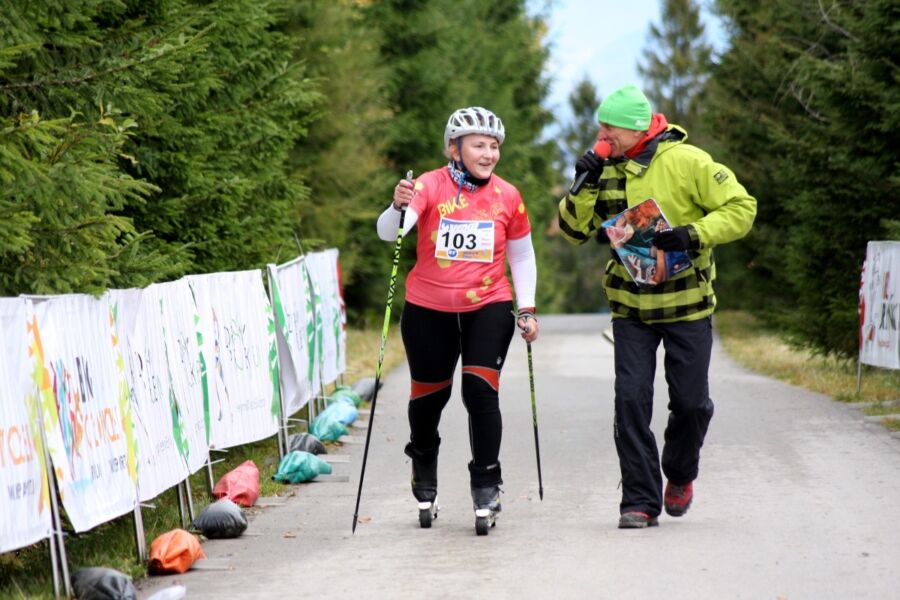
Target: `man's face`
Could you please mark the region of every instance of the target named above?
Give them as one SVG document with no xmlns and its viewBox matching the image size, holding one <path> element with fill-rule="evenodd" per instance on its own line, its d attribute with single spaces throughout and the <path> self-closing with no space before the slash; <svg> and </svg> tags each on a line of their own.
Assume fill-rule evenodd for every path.
<svg viewBox="0 0 900 600">
<path fill-rule="evenodd" d="M 605 141 L 609 143 L 612 149 L 610 157 L 621 157 L 629 150 L 635 146 L 644 136 L 646 132 L 631 130 L 603 123 L 600 123 L 600 127 L 597 139 Z"/>
</svg>

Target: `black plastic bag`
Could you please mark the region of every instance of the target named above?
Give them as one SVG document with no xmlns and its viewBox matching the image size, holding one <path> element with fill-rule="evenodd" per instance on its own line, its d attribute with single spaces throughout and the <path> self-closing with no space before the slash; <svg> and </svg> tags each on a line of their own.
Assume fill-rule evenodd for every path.
<svg viewBox="0 0 900 600">
<path fill-rule="evenodd" d="M 192 523 L 191 527 L 200 531 L 207 539 L 239 538 L 249 525 L 240 507 L 228 498 L 224 497 L 206 507 Z"/>
<path fill-rule="evenodd" d="M 288 442 L 288 453 L 294 450 L 308 452 L 315 455 L 328 453 L 326 448 L 318 438 L 309 433 L 290 435 Z"/>
<path fill-rule="evenodd" d="M 136 591 L 130 577 L 114 569 L 103 567 L 89 567 L 79 569 L 73 574 L 72 583 L 75 597 L 81 600 L 137 600 Z"/>
<path fill-rule="evenodd" d="M 371 402 L 375 392 L 375 378 L 363 378 L 352 384 L 352 390 L 360 397 L 362 401 Z M 383 386 L 383 382 L 379 382 L 379 389 Z"/>
</svg>

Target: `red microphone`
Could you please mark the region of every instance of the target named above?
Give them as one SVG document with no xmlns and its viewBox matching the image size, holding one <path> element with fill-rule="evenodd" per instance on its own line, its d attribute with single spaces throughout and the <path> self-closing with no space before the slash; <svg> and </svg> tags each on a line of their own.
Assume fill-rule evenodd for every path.
<svg viewBox="0 0 900 600">
<path fill-rule="evenodd" d="M 612 149 L 609 143 L 603 140 L 598 140 L 589 152 L 593 153 L 597 158 L 604 159 L 608 158 L 611 153 Z M 577 194 L 581 189 L 588 174 L 588 170 L 579 175 L 570 189 L 570 194 Z"/>
</svg>

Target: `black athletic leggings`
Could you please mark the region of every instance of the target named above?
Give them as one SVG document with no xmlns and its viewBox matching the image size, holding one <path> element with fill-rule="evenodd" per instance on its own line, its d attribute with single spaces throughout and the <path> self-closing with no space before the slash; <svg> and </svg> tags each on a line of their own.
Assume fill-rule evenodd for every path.
<svg viewBox="0 0 900 600">
<path fill-rule="evenodd" d="M 511 301 L 489 304 L 475 311 L 459 313 L 437 311 L 406 302 L 401 318 L 401 331 L 412 379 L 408 415 L 410 426 L 410 446 L 418 456 L 436 456 L 440 442 L 438 428 L 442 411 L 450 397 L 453 377 L 458 358 L 462 355 L 462 397 L 469 416 L 469 435 L 473 461 L 469 465 L 472 485 L 476 487 L 495 485 L 501 482 L 499 459 L 502 425 L 498 394 L 500 374 L 515 327 Z"/>
</svg>

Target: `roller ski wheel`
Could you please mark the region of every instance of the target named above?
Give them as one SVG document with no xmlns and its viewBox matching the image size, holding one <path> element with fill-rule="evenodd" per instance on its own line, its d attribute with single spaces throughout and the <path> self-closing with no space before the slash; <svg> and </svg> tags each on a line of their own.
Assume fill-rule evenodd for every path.
<svg viewBox="0 0 900 600">
<path fill-rule="evenodd" d="M 418 502 L 420 528 L 431 528 L 433 519 L 434 521 L 437 517 L 439 508 L 436 500 L 433 502 Z"/>
<path fill-rule="evenodd" d="M 484 509 L 475 509 L 475 516 L 476 517 L 475 524 L 476 534 L 479 536 L 483 536 L 488 535 L 490 529 L 496 526 L 496 512 L 486 508 Z"/>
<path fill-rule="evenodd" d="M 471 489 L 476 520 L 476 534 L 480 536 L 487 535 L 490 528 L 494 527 L 496 523 L 496 516 L 501 510 L 500 495 L 501 491 L 498 485 L 492 485 L 485 487 L 472 487 Z"/>
</svg>

